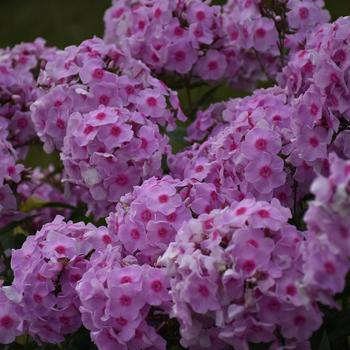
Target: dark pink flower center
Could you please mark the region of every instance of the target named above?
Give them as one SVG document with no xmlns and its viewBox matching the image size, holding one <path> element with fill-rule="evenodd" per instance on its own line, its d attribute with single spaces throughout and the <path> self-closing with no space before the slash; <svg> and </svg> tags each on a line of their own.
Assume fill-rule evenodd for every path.
<svg viewBox="0 0 350 350">
<path fill-rule="evenodd" d="M 268 218 L 270 217 L 270 213 L 266 210 L 264 209 L 262 209 L 258 211 L 258 215 L 262 218 Z"/>
<path fill-rule="evenodd" d="M 58 254 L 65 254 L 66 250 L 64 246 L 60 245 L 56 247 L 55 250 Z"/>
<path fill-rule="evenodd" d="M 148 97 L 146 101 L 148 106 L 150 107 L 154 107 L 157 106 L 157 99 L 154 97 Z"/>
<path fill-rule="evenodd" d="M 166 237 L 168 232 L 166 228 L 162 227 L 160 229 L 159 227 L 158 234 L 159 236 L 163 238 Z"/>
<path fill-rule="evenodd" d="M 281 304 L 276 300 L 272 300 L 268 303 L 267 307 L 268 305 L 269 310 L 276 312 L 280 311 L 281 307 Z"/>
<path fill-rule="evenodd" d="M 10 175 L 14 175 L 16 172 L 16 168 L 13 166 L 9 166 L 7 169 L 8 174 Z"/>
<path fill-rule="evenodd" d="M 309 10 L 307 8 L 303 7 L 302 6 L 299 10 L 299 17 L 304 20 L 308 18 L 309 16 Z"/>
<path fill-rule="evenodd" d="M 268 166 L 266 165 L 261 168 L 259 173 L 261 177 L 265 178 L 269 178 L 272 174 L 272 169 Z"/>
<path fill-rule="evenodd" d="M 112 135 L 116 137 L 118 137 L 121 133 L 122 131 L 120 127 L 116 126 L 112 126 L 110 131 L 111 135 Z"/>
<path fill-rule="evenodd" d="M 116 182 L 118 185 L 125 186 L 127 184 L 128 180 L 128 178 L 124 175 L 118 175 L 116 178 Z"/>
<path fill-rule="evenodd" d="M 151 220 L 152 218 L 152 212 L 149 210 L 148 209 L 144 210 L 141 214 L 141 219 L 145 222 L 147 222 Z"/>
<path fill-rule="evenodd" d="M 174 33 L 176 36 L 181 37 L 183 35 L 184 31 L 185 30 L 181 27 L 179 26 L 175 28 Z"/>
<path fill-rule="evenodd" d="M 54 107 L 58 108 L 58 107 L 62 106 L 62 101 L 58 100 L 57 99 L 54 103 Z"/>
<path fill-rule="evenodd" d="M 0 319 L 0 325 L 4 328 L 10 329 L 13 325 L 14 324 L 14 320 L 8 315 L 5 316 Z"/>
<path fill-rule="evenodd" d="M 297 291 L 295 286 L 291 284 L 290 286 L 289 284 L 286 288 L 286 293 L 291 296 L 292 296 L 296 295 Z"/>
<path fill-rule="evenodd" d="M 109 244 L 112 243 L 112 240 L 110 236 L 106 234 L 107 235 L 104 235 L 102 239 L 105 244 Z"/>
<path fill-rule="evenodd" d="M 333 263 L 329 261 L 328 261 L 324 263 L 324 267 L 325 271 L 329 274 L 333 274 L 332 275 L 336 273 L 336 269 Z"/>
<path fill-rule="evenodd" d="M 246 211 L 247 209 L 244 207 L 240 207 L 242 208 L 238 208 L 236 211 L 236 215 L 241 216 L 239 215 L 243 215 Z"/>
<path fill-rule="evenodd" d="M 146 149 L 148 145 L 148 141 L 144 138 L 141 138 L 141 147 L 142 149 Z"/>
<path fill-rule="evenodd" d="M 169 196 L 164 194 L 163 194 L 159 196 L 158 199 L 160 203 L 167 203 L 169 200 Z"/>
<path fill-rule="evenodd" d="M 162 285 L 161 281 L 159 280 L 154 280 L 151 285 L 151 288 L 154 292 L 159 293 L 161 291 L 162 291 L 163 286 Z"/>
<path fill-rule="evenodd" d="M 138 23 L 138 27 L 141 31 L 142 30 L 145 28 L 146 23 L 143 21 L 139 21 Z"/>
<path fill-rule="evenodd" d="M 204 11 L 197 11 L 196 16 L 197 20 L 200 21 L 201 21 L 205 20 L 206 16 Z"/>
<path fill-rule="evenodd" d="M 84 134 L 86 134 L 86 135 L 90 134 L 93 130 L 94 129 L 93 126 L 89 125 L 87 125 L 84 130 Z"/>
<path fill-rule="evenodd" d="M 255 269 L 256 265 L 254 262 L 255 261 L 249 260 L 245 260 L 242 265 L 242 268 L 245 272 L 250 273 Z"/>
<path fill-rule="evenodd" d="M 313 147 L 315 148 L 318 147 L 319 143 L 318 139 L 314 137 L 311 137 L 309 140 L 309 144 Z"/>
<path fill-rule="evenodd" d="M 19 118 L 17 121 L 17 126 L 22 129 L 26 128 L 28 126 L 28 122 L 26 118 Z"/>
<path fill-rule="evenodd" d="M 60 323 L 66 326 L 70 325 L 70 318 L 66 316 L 61 316 L 59 319 Z"/>
<path fill-rule="evenodd" d="M 140 232 L 136 229 L 132 229 L 130 233 L 131 238 L 135 240 L 139 240 L 140 238 Z"/>
<path fill-rule="evenodd" d="M 36 303 L 41 304 L 42 302 L 42 296 L 38 294 L 34 294 L 33 297 L 33 299 Z"/>
<path fill-rule="evenodd" d="M 318 106 L 315 104 L 311 104 L 310 111 L 313 116 L 316 116 L 319 110 Z"/>
<path fill-rule="evenodd" d="M 100 96 L 99 101 L 100 104 L 107 105 L 109 104 L 110 100 L 109 96 L 105 95 L 101 95 L 103 96 Z"/>
<path fill-rule="evenodd" d="M 123 284 L 130 283 L 132 282 L 132 278 L 129 276 L 124 276 L 120 279 L 120 283 Z"/>
<path fill-rule="evenodd" d="M 126 318 L 120 317 L 118 318 L 116 318 L 116 322 L 121 326 L 123 327 L 127 325 L 128 324 L 128 320 L 124 319 Z"/>
<path fill-rule="evenodd" d="M 257 140 L 256 139 L 255 145 L 256 149 L 261 150 L 266 150 L 267 145 L 267 141 L 265 139 L 261 138 Z"/>
<path fill-rule="evenodd" d="M 98 120 L 102 121 L 103 120 L 106 118 L 106 114 L 103 112 L 99 112 L 96 116 L 95 118 Z"/>
<path fill-rule="evenodd" d="M 216 61 L 210 61 L 208 64 L 208 68 L 210 71 L 214 71 L 218 69 L 218 62 Z"/>
<path fill-rule="evenodd" d="M 186 53 L 183 51 L 178 51 L 176 52 L 175 53 L 175 59 L 177 62 L 181 62 L 185 60 L 186 58 Z"/>
<path fill-rule="evenodd" d="M 130 306 L 132 302 L 132 300 L 129 296 L 125 295 L 122 295 L 120 298 L 120 304 L 123 306 Z"/>
<path fill-rule="evenodd" d="M 198 291 L 199 293 L 202 297 L 207 298 L 209 296 L 209 292 L 208 288 L 204 285 L 201 285 L 198 287 Z"/>
<path fill-rule="evenodd" d="M 251 239 L 247 241 L 248 244 L 254 246 L 252 247 L 258 248 L 259 246 L 258 242 L 256 240 L 252 239 Z"/>
<path fill-rule="evenodd" d="M 175 222 L 177 218 L 177 214 L 174 212 L 172 213 L 167 216 L 167 220 L 170 222 Z"/>
<path fill-rule="evenodd" d="M 63 130 L 65 128 L 65 124 L 64 120 L 63 120 L 60 118 L 59 118 L 56 120 L 56 124 L 57 128 Z"/>
<path fill-rule="evenodd" d="M 306 318 L 304 316 L 300 315 L 299 315 L 294 318 L 294 322 L 295 326 L 303 326 L 305 324 L 306 320 Z"/>
<path fill-rule="evenodd" d="M 93 74 L 93 78 L 98 79 L 102 79 L 104 75 L 104 72 L 102 68 L 96 68 L 95 70 L 94 68 Z"/>
<path fill-rule="evenodd" d="M 154 12 L 154 14 L 155 18 L 159 18 L 162 14 L 162 12 L 160 8 L 157 8 Z"/>
<path fill-rule="evenodd" d="M 260 38 L 264 38 L 266 34 L 266 30 L 263 28 L 258 28 L 255 32 L 256 37 Z"/>
</svg>

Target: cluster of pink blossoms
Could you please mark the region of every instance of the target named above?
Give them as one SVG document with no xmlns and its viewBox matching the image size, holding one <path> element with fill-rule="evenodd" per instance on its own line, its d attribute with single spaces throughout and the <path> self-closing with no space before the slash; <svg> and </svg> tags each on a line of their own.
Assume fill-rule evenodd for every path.
<svg viewBox="0 0 350 350">
<path fill-rule="evenodd" d="M 107 219 L 109 231 L 114 240 L 121 242 L 125 252 L 134 255 L 142 262 L 154 262 L 165 251 L 167 247 L 175 238 L 177 232 L 184 222 L 188 221 L 193 215 L 197 216 L 204 212 L 223 206 L 223 202 L 219 197 L 213 184 L 196 181 L 181 181 L 174 179 L 169 176 L 166 176 L 159 180 L 153 177 L 145 181 L 141 186 L 135 187 L 133 191 L 122 198 L 116 207 L 116 211 L 111 213 Z"/>
<path fill-rule="evenodd" d="M 104 252 L 94 254 L 90 263 L 90 267 L 78 284 L 76 288 L 81 301 L 80 309 L 84 326 L 91 332 L 91 337 L 100 350 L 118 349 L 125 350 L 157 349 L 166 350 L 166 343 L 157 333 L 152 325 L 162 326 L 161 322 L 156 323 L 159 318 L 167 320 L 167 314 L 170 305 L 169 282 L 164 269 L 154 267 L 147 265 L 139 266 L 134 256 L 123 256 L 120 247 L 109 246 Z"/>
<path fill-rule="evenodd" d="M 285 204 L 290 206 L 293 200 L 291 193 L 297 182 L 297 201 L 307 194 L 312 180 L 319 174 L 327 174 L 329 168 L 328 159 L 329 152 L 335 151 L 338 155 L 346 158 L 350 156 L 349 139 L 350 135 L 349 120 L 349 91 L 348 70 L 346 59 L 349 45 L 346 39 L 350 34 L 349 18 L 342 18 L 332 24 L 326 24 L 319 27 L 306 43 L 306 48 L 296 53 L 279 76 L 280 87 L 258 90 L 251 96 L 212 105 L 207 110 L 198 112 L 196 119 L 188 129 L 188 139 L 198 141 L 208 138 L 205 142 L 170 158 L 170 166 L 176 176 L 184 179 L 202 162 L 207 170 L 198 174 L 209 180 L 227 192 L 227 188 L 232 189 L 232 183 L 239 187 L 244 196 L 252 195 L 259 199 L 254 191 L 275 196 Z M 227 180 L 232 182 L 226 187 Z M 274 155 L 280 156 L 279 161 Z"/>
<path fill-rule="evenodd" d="M 249 87 L 259 80 L 274 77 L 284 63 L 284 59 L 280 61 L 279 57 L 283 50 L 283 55 L 287 55 L 287 50 L 296 50 L 311 30 L 318 24 L 327 22 L 330 17 L 327 11 L 323 9 L 324 1 L 299 0 L 277 1 L 274 8 L 269 8 L 261 2 L 253 0 L 231 0 L 223 6 L 211 5 L 211 1 L 194 0 L 138 1 L 114 0 L 113 6 L 105 13 L 105 40 L 110 43 L 118 43 L 133 56 L 141 60 L 157 73 L 175 72 L 184 76 L 188 74 L 206 81 L 228 80 L 232 85 Z"/>
<path fill-rule="evenodd" d="M 349 63 L 348 63 L 350 46 L 348 40 L 350 33 L 350 18 L 339 18 L 335 23 L 321 25 L 308 39 L 304 49 L 299 51 L 292 56 L 288 64 L 280 75 L 279 80 L 280 85 L 286 89 L 291 98 L 295 98 L 295 106 L 297 110 L 294 116 L 294 130 L 296 138 L 305 144 L 310 144 L 315 150 L 314 154 L 306 161 L 312 161 L 317 157 L 327 159 L 327 146 L 333 141 L 332 150 L 349 159 L 350 153 L 349 145 L 350 135 L 349 127 L 350 109 L 348 102 L 350 95 Z"/>
<path fill-rule="evenodd" d="M 121 196 L 150 176 L 162 174 L 160 170 L 162 157 L 168 152 L 168 138 L 162 135 L 162 129 L 171 130 L 175 128 L 175 118 L 184 119 L 176 93 L 169 89 L 161 82 L 151 76 L 147 67 L 124 54 L 113 45 L 106 45 L 101 39 L 96 38 L 86 41 L 77 47 L 73 46 L 57 52 L 56 56 L 48 63 L 38 79 L 43 89 L 42 96 L 32 106 L 32 117 L 38 134 L 44 142 L 44 147 L 48 153 L 56 148 L 62 151 L 61 156 L 65 169 L 64 179 L 67 183 L 81 187 L 82 201 L 88 204 L 90 210 L 97 217 L 105 216 L 109 213 Z"/>
<path fill-rule="evenodd" d="M 184 224 L 160 261 L 166 266 L 171 279 L 172 298 L 174 303 L 173 312 L 181 324 L 182 345 L 191 349 L 227 349 L 229 344 L 236 349 L 248 349 L 248 343 L 265 343 L 275 342 L 276 348 L 279 343 L 278 334 L 282 335 L 290 349 L 306 348 L 305 342 L 321 324 L 321 314 L 302 282 L 304 261 L 302 251 L 305 234 L 298 232 L 294 226 L 287 224 L 290 213 L 289 209 L 282 207 L 277 199 L 273 199 L 271 203 L 249 199 L 244 199 L 223 210 L 215 210 L 208 214 L 204 214 Z"/>
<path fill-rule="evenodd" d="M 20 295 L 11 287 L 4 287 L 1 282 L 0 287 L 0 344 L 9 344 L 13 342 L 16 336 L 21 335 L 23 331 L 22 326 L 21 309 L 18 303 L 20 299 Z"/>
<path fill-rule="evenodd" d="M 11 49 L 4 49 L 0 50 L 0 129 L 7 129 L 9 140 L 14 147 L 21 146 L 20 153 L 23 158 L 25 154 L 26 149 L 24 145 L 36 137 L 36 134 L 31 119 L 31 115 L 29 110 L 30 106 L 37 98 L 36 81 L 36 76 L 47 61 L 51 59 L 55 53 L 55 48 L 46 48 L 44 39 L 37 39 L 33 42 L 20 44 Z"/>
<path fill-rule="evenodd" d="M 259 90 L 251 96 L 242 99 L 232 100 L 224 104 L 217 104 L 209 108 L 209 113 L 203 112 L 199 113 L 196 120 L 188 129 L 190 139 L 200 139 L 210 134 L 208 139 L 201 144 L 195 144 L 189 149 L 171 156 L 168 161 L 171 172 L 175 177 L 195 179 L 199 181 L 213 183 L 216 187 L 218 193 L 224 197 L 226 203 L 230 204 L 234 200 L 253 197 L 262 200 L 270 200 L 275 197 L 285 204 L 292 199 L 290 195 L 294 175 L 289 167 L 286 160 L 290 152 L 293 135 L 291 128 L 291 117 L 293 110 L 284 91 L 277 87 L 264 90 Z"/>
<path fill-rule="evenodd" d="M 18 217 L 17 206 L 17 202 L 14 194 L 11 185 L 16 184 L 20 181 L 21 176 L 24 166 L 16 163 L 17 159 L 17 154 L 11 145 L 6 139 L 7 135 L 6 129 L 2 130 L 0 128 L 0 159 L 1 163 L 0 172 L 0 227 L 4 226 L 13 220 Z M 0 118 L 0 125 L 2 123 Z"/>
<path fill-rule="evenodd" d="M 17 295 L 15 307 L 20 307 L 20 320 L 23 324 L 23 331 L 28 333 L 39 342 L 58 343 L 64 341 L 64 335 L 77 331 L 81 325 L 81 318 L 79 310 L 80 302 L 74 287 L 86 271 L 90 254 L 96 249 L 106 244 L 103 234 L 91 224 L 64 222 L 62 216 L 58 216 L 50 223 L 45 225 L 33 236 L 29 236 L 21 248 L 12 252 L 12 261 L 11 265 L 14 275 L 12 287 Z M 17 322 L 13 322 L 13 327 L 17 326 Z M 12 315 L 10 310 L 8 316 Z"/>
<path fill-rule="evenodd" d="M 332 306 L 332 296 L 342 291 L 345 286 L 345 277 L 350 268 L 350 220 L 349 216 L 350 204 L 350 160 L 345 161 L 339 158 L 334 153 L 329 156 L 330 166 L 330 173 L 328 177 L 319 176 L 314 182 L 311 187 L 311 191 L 315 195 L 315 199 L 309 203 L 309 207 L 304 217 L 309 229 L 306 253 L 307 262 L 304 268 L 304 283 L 312 289 L 314 294 L 314 299 L 324 303 L 330 303 Z"/>
</svg>

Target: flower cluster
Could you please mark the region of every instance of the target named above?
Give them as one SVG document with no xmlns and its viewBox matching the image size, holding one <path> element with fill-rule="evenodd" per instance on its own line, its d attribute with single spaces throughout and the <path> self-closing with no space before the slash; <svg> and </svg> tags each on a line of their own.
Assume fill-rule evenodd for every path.
<svg viewBox="0 0 350 350">
<path fill-rule="evenodd" d="M 177 232 L 184 222 L 188 221 L 193 215 L 197 216 L 204 212 L 209 212 L 213 209 L 222 207 L 223 204 L 219 197 L 213 184 L 206 183 L 202 183 L 198 181 L 181 181 L 173 179 L 168 175 L 159 180 L 153 177 L 145 181 L 141 186 L 135 187 L 133 191 L 122 198 L 116 207 L 116 211 L 111 213 L 107 219 L 108 227 L 112 237 L 121 243 L 126 253 L 135 255 L 140 262 L 154 262 L 165 251 L 167 247 L 174 239 Z"/>
<path fill-rule="evenodd" d="M 76 288 L 81 301 L 80 309 L 84 326 L 90 330 L 92 339 L 100 350 L 118 349 L 129 350 L 154 349 L 165 350 L 167 344 L 156 332 L 153 325 L 158 317 L 167 319 L 165 311 L 170 300 L 169 290 L 169 281 L 163 269 L 145 265 L 139 266 L 134 257 L 130 256 L 123 257 L 120 247 L 109 246 L 104 252 L 95 253 L 92 258 L 90 267 L 78 284 Z"/>
<path fill-rule="evenodd" d="M 14 274 L 14 278 L 12 287 L 20 296 L 21 315 L 23 323 L 24 331 L 29 333 L 35 339 L 40 342 L 58 343 L 64 341 L 64 335 L 74 332 L 81 326 L 81 319 L 79 311 L 80 302 L 74 288 L 85 272 L 88 264 L 89 256 L 93 250 L 104 245 L 105 240 L 98 230 L 91 224 L 64 222 L 62 216 L 58 216 L 50 223 L 45 225 L 33 236 L 28 236 L 21 249 L 13 250 L 11 266 Z"/>
<path fill-rule="evenodd" d="M 20 304 L 19 305 L 20 295 L 11 287 L 7 287 L 3 286 L 0 280 L 0 344 L 9 344 L 13 342 L 17 336 L 22 334 L 22 314 Z"/>
<path fill-rule="evenodd" d="M 304 49 L 297 52 L 280 75 L 280 85 L 286 88 L 290 97 L 295 99 L 295 112 L 293 118 L 293 129 L 297 146 L 293 152 L 296 159 L 300 154 L 308 167 L 318 160 L 327 163 L 328 152 L 332 150 L 345 157 L 350 157 L 348 142 L 349 138 L 349 107 L 348 103 L 350 82 L 348 77 L 349 71 L 347 61 L 349 46 L 348 38 L 350 34 L 350 18 L 340 18 L 334 23 L 321 26 L 308 39 Z"/>
<path fill-rule="evenodd" d="M 6 129 L 2 130 L 0 129 L 0 165 L 1 163 L 0 172 L 0 228 L 18 217 L 21 215 L 17 212 L 17 202 L 13 190 L 12 185 L 17 184 L 20 180 L 24 166 L 16 163 L 17 159 L 17 153 L 6 139 L 7 135 Z M 0 118 L 0 127 L 2 122 Z"/>
<path fill-rule="evenodd" d="M 303 257 L 301 253 L 304 235 L 287 223 L 290 213 L 289 209 L 283 208 L 275 198 L 271 203 L 250 199 L 246 199 L 223 210 L 214 210 L 209 215 L 203 214 L 197 219 L 192 219 L 179 230 L 174 241 L 160 259 L 160 263 L 166 266 L 171 280 L 171 291 L 174 304 L 173 312 L 181 324 L 182 346 L 201 349 L 209 348 L 223 349 L 225 344 L 229 344 L 236 349 L 247 349 L 249 342 L 267 343 L 274 342 L 278 343 L 278 334 L 282 335 L 291 348 L 298 349 L 321 324 L 321 314 L 301 282 L 303 275 Z"/>
<path fill-rule="evenodd" d="M 45 149 L 49 152 L 56 148 L 62 151 L 61 157 L 65 167 L 65 182 L 82 187 L 82 198 L 96 217 L 107 215 L 118 199 L 147 177 L 160 174 L 162 156 L 168 152 L 168 139 L 161 134 L 162 129 L 172 130 L 175 126 L 175 116 L 183 120 L 184 116 L 181 111 L 176 93 L 170 90 L 161 82 L 150 75 L 148 70 L 143 64 L 126 56 L 113 45 L 105 45 L 101 39 L 96 38 L 86 41 L 77 47 L 69 47 L 62 51 L 58 51 L 55 58 L 48 63 L 39 80 L 41 85 L 51 86 L 45 94 L 32 105 L 33 118 L 38 134 L 44 142 Z"/>
<path fill-rule="evenodd" d="M 350 268 L 349 258 L 350 256 L 350 220 L 349 216 L 350 206 L 350 161 L 345 161 L 339 158 L 334 153 L 329 156 L 330 168 L 330 175 L 327 177 L 320 176 L 313 183 L 311 187 L 311 192 L 315 195 L 315 199 L 309 203 L 309 207 L 305 215 L 304 219 L 308 226 L 309 232 L 306 254 L 308 260 L 304 268 L 304 284 L 313 290 L 318 301 L 332 304 L 330 301 L 333 295 L 341 292 L 344 288 L 346 275 Z"/>
<path fill-rule="evenodd" d="M 243 80 L 245 86 L 253 85 L 258 80 L 267 79 L 274 79 L 279 70 L 288 62 L 288 55 L 292 52 L 296 52 L 317 25 L 330 21 L 329 11 L 323 9 L 325 1 L 303 0 L 296 0 L 278 1 L 271 3 L 253 0 L 230 0 L 223 7 L 223 28 L 226 40 L 224 49 L 228 58 L 229 78 L 236 86 L 241 86 Z"/>
<path fill-rule="evenodd" d="M 259 1 L 243 0 L 231 0 L 224 6 L 210 5 L 210 1 L 194 0 L 180 0 L 172 1 L 144 0 L 137 2 L 122 0 L 114 0 L 113 6 L 105 13 L 105 38 L 107 42 L 119 44 L 134 57 L 139 58 L 157 73 L 175 72 L 181 75 L 195 76 L 203 80 L 216 81 L 226 78 L 234 85 L 248 87 L 258 80 L 274 77 L 281 66 L 280 55 L 286 55 L 285 50 L 296 48 L 316 25 L 329 21 L 329 14 L 323 7 L 323 1 L 300 1 L 276 2 L 275 8 L 266 8 Z"/>
<path fill-rule="evenodd" d="M 144 117 L 161 126 L 168 126 L 168 130 L 175 127 L 175 114 L 182 120 L 182 116 L 176 93 L 170 90 L 161 82 L 151 76 L 148 69 L 140 62 L 132 59 L 126 55 L 115 46 L 106 44 L 100 39 L 95 37 L 82 43 L 78 46 L 71 46 L 62 51 L 57 51 L 55 55 L 41 72 L 38 81 L 40 88 L 41 98 L 37 99 L 31 108 L 33 121 L 37 132 L 44 144 L 45 150 L 50 153 L 55 149 L 61 150 L 69 118 L 73 112 L 84 114 L 97 110 L 100 106 L 126 108 L 135 115 L 141 114 L 140 118 Z"/>
<path fill-rule="evenodd" d="M 167 153 L 168 139 L 160 134 L 159 127 L 140 114 L 133 113 L 126 109 L 113 107 L 101 107 L 94 111 L 83 115 L 77 113 L 72 115 L 68 123 L 68 128 L 61 157 L 65 168 L 65 179 L 85 189 L 81 198 L 89 207 L 96 217 L 105 216 L 111 211 L 121 196 L 130 191 L 144 179 L 154 175 L 160 175 L 162 155 Z"/>
<path fill-rule="evenodd" d="M 223 197 L 226 203 L 231 203 L 233 199 L 238 200 L 252 197 L 263 200 L 270 200 L 275 196 L 284 203 L 290 205 L 294 173 L 289 167 L 289 158 L 293 136 L 291 125 L 293 108 L 289 102 L 286 94 L 282 89 L 275 87 L 264 90 L 259 90 L 251 96 L 241 99 L 236 99 L 226 102 L 225 107 L 220 104 L 214 106 L 211 113 L 215 118 L 208 118 L 206 113 L 199 113 L 196 121 L 189 129 L 191 139 L 206 136 L 209 130 L 211 136 L 201 144 L 194 144 L 190 149 L 169 157 L 169 167 L 173 176 L 183 179 L 194 179 L 215 184 L 218 194 Z M 308 188 L 305 183 L 298 193 L 300 197 Z"/>
<path fill-rule="evenodd" d="M 9 140 L 14 147 L 21 146 L 21 156 L 24 156 L 26 150 L 23 146 L 37 136 L 33 127 L 29 110 L 30 106 L 35 100 L 37 96 L 36 83 L 36 76 L 42 66 L 54 56 L 55 52 L 55 48 L 49 48 L 45 46 L 45 41 L 41 39 L 37 39 L 33 42 L 20 44 L 11 49 L 4 49 L 0 50 L 0 129 L 5 128 L 9 131 Z"/>
</svg>

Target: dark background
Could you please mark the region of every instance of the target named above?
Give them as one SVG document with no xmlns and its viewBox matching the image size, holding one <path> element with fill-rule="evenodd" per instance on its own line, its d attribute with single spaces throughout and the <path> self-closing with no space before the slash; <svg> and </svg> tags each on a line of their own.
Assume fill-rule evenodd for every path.
<svg viewBox="0 0 350 350">
<path fill-rule="evenodd" d="M 103 17 L 104 11 L 111 5 L 111 0 L 0 0 L 0 47 L 11 46 L 23 41 L 31 41 L 39 36 L 45 38 L 50 45 L 55 45 L 63 48 L 68 45 L 81 43 L 79 42 L 94 35 L 103 36 Z M 334 19 L 340 16 L 350 15 L 350 0 L 326 0 L 327 6 L 331 13 Z M 216 0 L 216 4 L 224 1 Z"/>
</svg>

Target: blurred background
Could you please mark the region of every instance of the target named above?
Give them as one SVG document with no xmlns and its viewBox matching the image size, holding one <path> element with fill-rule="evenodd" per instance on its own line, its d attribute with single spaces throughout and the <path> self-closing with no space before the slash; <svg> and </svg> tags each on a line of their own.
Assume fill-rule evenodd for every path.
<svg viewBox="0 0 350 350">
<path fill-rule="evenodd" d="M 99 36 L 103 36 L 103 17 L 104 11 L 111 5 L 111 0 L 0 0 L 0 47 L 12 46 L 23 41 L 30 41 L 39 36 L 45 38 L 50 45 L 54 45 L 62 48 L 68 45 L 81 43 L 79 42 L 94 35 Z M 350 0 L 326 0 L 327 7 L 330 11 L 333 19 L 343 16 L 350 15 Z M 225 1 L 215 0 L 216 4 Z"/>
</svg>

